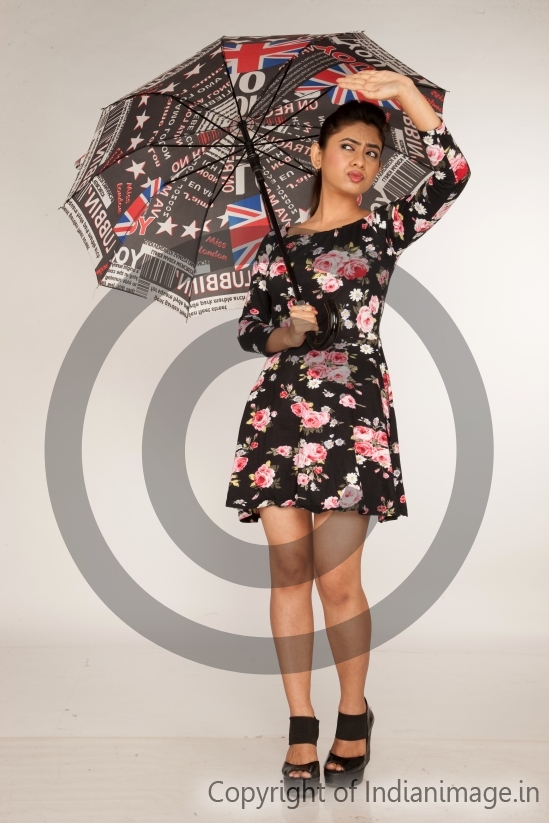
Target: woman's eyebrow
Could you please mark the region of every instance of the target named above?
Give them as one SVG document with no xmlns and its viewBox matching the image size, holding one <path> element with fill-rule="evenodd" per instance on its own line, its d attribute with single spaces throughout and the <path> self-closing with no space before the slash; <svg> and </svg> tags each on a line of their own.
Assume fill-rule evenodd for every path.
<svg viewBox="0 0 549 823">
<path fill-rule="evenodd" d="M 352 138 L 343 138 L 339 141 L 342 142 L 348 142 L 353 143 L 357 145 L 360 145 L 360 141 L 358 141 Z M 378 144 L 370 143 L 366 143 L 365 145 L 372 148 L 375 148 L 381 151 L 381 146 Z"/>
</svg>

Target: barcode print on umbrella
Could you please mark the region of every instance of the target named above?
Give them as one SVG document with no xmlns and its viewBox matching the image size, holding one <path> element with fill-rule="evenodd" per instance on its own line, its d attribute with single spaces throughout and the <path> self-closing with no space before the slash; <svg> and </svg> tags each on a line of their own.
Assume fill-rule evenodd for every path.
<svg viewBox="0 0 549 823">
<path fill-rule="evenodd" d="M 168 289 L 171 289 L 176 286 L 179 279 L 184 272 L 175 265 L 158 257 L 146 255 L 140 271 L 140 279 L 154 283 Z"/>
<path fill-rule="evenodd" d="M 127 113 L 131 107 L 132 103 L 131 99 L 120 101 L 104 111 L 96 134 L 85 159 L 79 167 L 80 171 L 69 197 L 76 191 L 81 190 L 77 197 L 80 201 L 85 194 L 89 182 L 104 164 L 112 152 L 112 148 L 116 143 L 126 121 Z"/>
<path fill-rule="evenodd" d="M 389 163 L 386 171 L 375 184 L 375 189 L 381 193 L 387 202 L 397 199 L 412 191 L 424 180 L 431 174 L 424 167 L 404 157 L 395 155 Z"/>
</svg>

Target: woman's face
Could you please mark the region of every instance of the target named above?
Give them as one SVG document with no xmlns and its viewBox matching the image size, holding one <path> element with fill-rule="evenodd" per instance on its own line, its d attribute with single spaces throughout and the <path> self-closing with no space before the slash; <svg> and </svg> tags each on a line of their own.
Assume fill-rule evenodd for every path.
<svg viewBox="0 0 549 823">
<path fill-rule="evenodd" d="M 357 197 L 370 188 L 381 167 L 381 142 L 377 127 L 359 122 L 346 126 L 328 138 L 325 148 L 321 149 L 317 142 L 311 146 L 311 159 L 314 166 L 322 169 L 322 189 L 327 195 L 331 190 Z"/>
</svg>

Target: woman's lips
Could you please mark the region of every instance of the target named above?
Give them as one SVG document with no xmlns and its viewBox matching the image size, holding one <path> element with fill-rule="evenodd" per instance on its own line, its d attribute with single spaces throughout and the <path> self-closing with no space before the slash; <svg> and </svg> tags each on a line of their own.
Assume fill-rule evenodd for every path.
<svg viewBox="0 0 549 823">
<path fill-rule="evenodd" d="M 348 174 L 348 176 L 352 182 L 358 183 L 363 181 L 364 180 L 364 176 L 362 173 L 358 172 L 352 172 Z"/>
</svg>

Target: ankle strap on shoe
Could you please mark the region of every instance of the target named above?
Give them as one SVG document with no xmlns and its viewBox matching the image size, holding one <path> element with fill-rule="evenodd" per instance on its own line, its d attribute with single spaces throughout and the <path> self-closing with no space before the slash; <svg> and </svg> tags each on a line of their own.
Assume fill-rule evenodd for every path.
<svg viewBox="0 0 549 823">
<path fill-rule="evenodd" d="M 316 717 L 304 716 L 290 716 L 289 744 L 309 743 L 316 745 L 319 734 L 319 721 Z"/>
<path fill-rule="evenodd" d="M 350 741 L 363 739 L 367 738 L 368 730 L 368 708 L 365 712 L 359 715 L 351 715 L 339 712 L 338 714 L 335 737 L 340 740 Z"/>
</svg>

